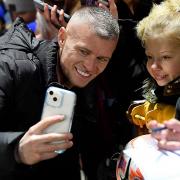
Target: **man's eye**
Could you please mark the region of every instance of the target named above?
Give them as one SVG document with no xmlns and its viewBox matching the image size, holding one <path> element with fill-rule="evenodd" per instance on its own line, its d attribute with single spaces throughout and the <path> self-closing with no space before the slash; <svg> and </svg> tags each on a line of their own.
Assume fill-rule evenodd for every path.
<svg viewBox="0 0 180 180">
<path fill-rule="evenodd" d="M 88 55 L 88 52 L 82 49 L 79 50 L 82 55 L 84 56 Z"/>
<path fill-rule="evenodd" d="M 102 63 L 106 63 L 110 60 L 107 58 L 103 58 L 99 57 L 98 59 L 97 57 L 98 62 Z"/>
</svg>

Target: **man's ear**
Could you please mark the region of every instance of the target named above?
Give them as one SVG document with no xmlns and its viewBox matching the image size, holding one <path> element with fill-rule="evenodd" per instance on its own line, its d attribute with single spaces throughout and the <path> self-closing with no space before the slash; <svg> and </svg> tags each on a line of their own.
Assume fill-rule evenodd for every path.
<svg viewBox="0 0 180 180">
<path fill-rule="evenodd" d="M 65 40 L 66 34 L 66 29 L 63 27 L 62 26 L 59 30 L 58 35 L 58 43 L 60 47 L 62 47 Z"/>
</svg>

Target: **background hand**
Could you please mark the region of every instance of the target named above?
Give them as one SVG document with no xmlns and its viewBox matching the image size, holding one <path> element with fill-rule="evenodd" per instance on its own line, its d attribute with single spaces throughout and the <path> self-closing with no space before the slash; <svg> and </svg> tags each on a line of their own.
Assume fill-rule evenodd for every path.
<svg viewBox="0 0 180 180">
<path fill-rule="evenodd" d="M 118 19 L 118 13 L 116 4 L 114 0 L 108 0 L 109 2 L 109 6 L 107 6 L 102 3 L 98 3 L 98 6 L 103 8 L 109 10 L 113 17 L 117 19 Z"/>
</svg>

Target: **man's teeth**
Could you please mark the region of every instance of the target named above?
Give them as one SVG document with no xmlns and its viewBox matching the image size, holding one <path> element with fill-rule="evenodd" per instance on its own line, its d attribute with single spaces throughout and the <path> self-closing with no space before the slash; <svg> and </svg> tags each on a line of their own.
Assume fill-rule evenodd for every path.
<svg viewBox="0 0 180 180">
<path fill-rule="evenodd" d="M 80 75 L 87 77 L 91 75 L 89 74 L 79 70 L 78 68 L 77 71 Z"/>
</svg>

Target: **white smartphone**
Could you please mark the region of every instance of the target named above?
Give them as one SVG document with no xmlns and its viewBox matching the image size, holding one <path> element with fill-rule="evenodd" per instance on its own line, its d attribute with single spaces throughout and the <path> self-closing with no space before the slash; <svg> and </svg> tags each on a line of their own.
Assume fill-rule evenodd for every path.
<svg viewBox="0 0 180 180">
<path fill-rule="evenodd" d="M 41 119 L 42 120 L 46 117 L 56 115 L 63 115 L 65 116 L 63 121 L 57 123 L 50 126 L 46 129 L 45 128 L 44 133 L 63 133 L 70 132 L 71 128 L 74 111 L 74 109 L 76 102 L 76 95 L 74 92 L 57 87 L 53 86 L 51 86 L 47 89 L 46 93 Z M 58 141 L 56 142 L 52 142 L 55 143 L 62 143 Z"/>
</svg>

